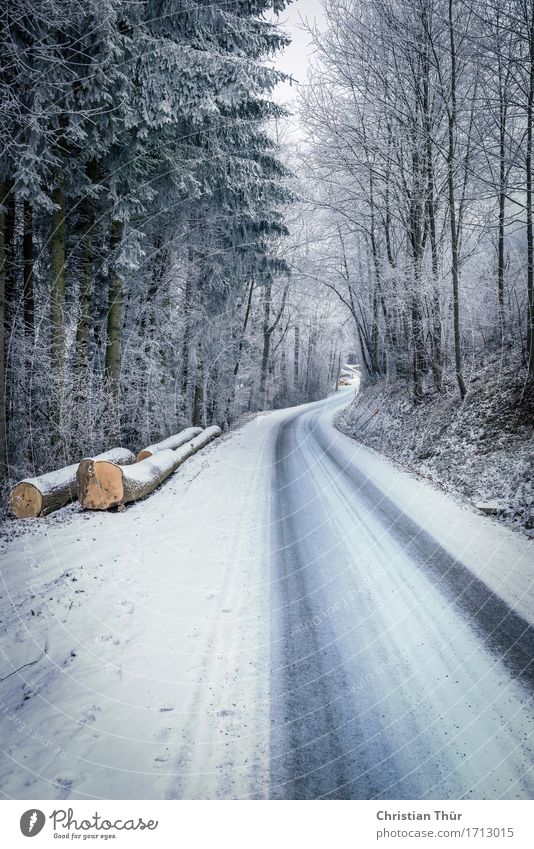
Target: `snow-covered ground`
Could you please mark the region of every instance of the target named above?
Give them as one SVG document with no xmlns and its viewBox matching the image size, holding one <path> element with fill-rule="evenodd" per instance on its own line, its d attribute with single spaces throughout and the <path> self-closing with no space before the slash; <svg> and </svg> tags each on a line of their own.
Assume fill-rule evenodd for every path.
<svg viewBox="0 0 534 849">
<path fill-rule="evenodd" d="M 83 513 L 74 506 L 45 520 L 35 520 L 16 526 L 17 536 L 2 546 L 1 678 L 33 659 L 39 661 L 0 683 L 1 791 L 14 798 L 261 797 L 267 793 L 268 692 L 264 686 L 269 674 L 268 545 L 265 538 L 265 518 L 268 514 L 271 424 L 261 417 L 195 456 L 158 493 L 122 513 Z"/>
<path fill-rule="evenodd" d="M 0 791 L 13 798 L 264 798 L 270 796 L 329 795 L 387 795 L 431 795 L 523 796 L 531 792 L 531 682 L 520 668 L 523 649 L 531 646 L 531 632 L 517 640 L 517 628 L 534 622 L 533 548 L 527 539 L 470 510 L 334 429 L 332 418 L 353 396 L 348 388 L 324 402 L 262 415 L 217 441 L 192 459 L 152 496 L 120 513 L 80 513 L 75 505 L 47 519 L 9 525 L 2 549 L 0 728 Z M 355 773 L 364 762 L 373 765 L 371 784 Z M 325 776 L 304 780 L 327 765 Z"/>
</svg>

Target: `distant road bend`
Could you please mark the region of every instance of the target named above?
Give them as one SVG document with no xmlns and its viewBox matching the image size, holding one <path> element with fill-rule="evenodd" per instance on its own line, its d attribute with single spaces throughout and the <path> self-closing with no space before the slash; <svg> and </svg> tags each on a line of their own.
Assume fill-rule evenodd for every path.
<svg viewBox="0 0 534 849">
<path fill-rule="evenodd" d="M 296 409 L 277 425 L 273 482 L 272 670 L 271 687 L 271 796 L 275 798 L 532 798 L 534 791 L 532 745 L 534 726 L 532 707 L 534 629 L 451 551 L 464 549 L 468 558 L 488 559 L 488 583 L 494 572 L 483 538 L 487 525 L 480 530 L 480 545 L 473 544 L 478 516 L 471 517 L 471 538 L 463 540 L 467 530 L 459 520 L 461 508 L 436 492 L 423 521 L 414 506 L 415 481 L 410 488 L 390 463 L 391 477 L 383 473 L 386 462 L 334 430 L 331 415 L 348 401 L 346 390 L 323 402 Z M 448 536 L 447 547 L 436 537 Z"/>
</svg>

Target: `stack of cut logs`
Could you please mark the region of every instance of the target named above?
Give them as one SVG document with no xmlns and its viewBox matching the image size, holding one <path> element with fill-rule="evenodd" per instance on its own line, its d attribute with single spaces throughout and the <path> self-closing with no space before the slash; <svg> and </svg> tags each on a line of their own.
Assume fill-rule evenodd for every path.
<svg viewBox="0 0 534 849">
<path fill-rule="evenodd" d="M 24 479 L 10 491 L 9 506 L 14 517 L 23 518 L 45 516 L 78 498 L 83 509 L 103 510 L 116 506 L 123 510 L 125 504 L 142 498 L 150 494 L 186 460 L 221 434 L 221 428 L 213 426 L 203 430 L 197 427 L 189 428 L 161 442 L 148 446 L 136 456 L 125 448 L 117 448 L 58 470 L 33 478 Z"/>
</svg>

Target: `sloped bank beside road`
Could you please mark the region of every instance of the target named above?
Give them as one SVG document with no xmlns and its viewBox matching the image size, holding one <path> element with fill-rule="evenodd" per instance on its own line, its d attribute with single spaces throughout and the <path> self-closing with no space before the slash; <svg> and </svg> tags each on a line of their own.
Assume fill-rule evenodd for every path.
<svg viewBox="0 0 534 849">
<path fill-rule="evenodd" d="M 499 361 L 488 365 L 468 382 L 468 396 L 463 404 L 459 400 L 456 387 L 451 385 L 442 396 L 431 395 L 419 406 L 413 405 L 406 382 L 399 382 L 388 385 L 384 382 L 364 387 L 356 396 L 353 403 L 337 416 L 336 425 L 344 433 L 400 462 L 414 472 L 432 480 L 449 492 L 463 496 L 474 504 L 495 510 L 495 517 L 534 538 L 534 387 L 525 384 L 524 374 L 516 367 L 503 368 Z"/>
</svg>

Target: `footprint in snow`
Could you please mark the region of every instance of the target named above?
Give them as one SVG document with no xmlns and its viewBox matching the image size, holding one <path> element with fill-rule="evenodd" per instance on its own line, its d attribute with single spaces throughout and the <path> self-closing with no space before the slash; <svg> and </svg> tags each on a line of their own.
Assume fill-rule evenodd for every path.
<svg viewBox="0 0 534 849">
<path fill-rule="evenodd" d="M 72 789 L 74 785 L 74 781 L 70 779 L 64 778 L 58 778 L 54 781 L 58 790 L 58 795 L 60 799 L 65 799 L 69 796 Z"/>
<path fill-rule="evenodd" d="M 87 708 L 82 715 L 80 720 L 81 724 L 88 725 L 93 724 L 96 720 L 96 714 L 102 710 L 98 705 L 92 705 Z"/>
</svg>

